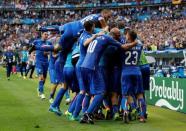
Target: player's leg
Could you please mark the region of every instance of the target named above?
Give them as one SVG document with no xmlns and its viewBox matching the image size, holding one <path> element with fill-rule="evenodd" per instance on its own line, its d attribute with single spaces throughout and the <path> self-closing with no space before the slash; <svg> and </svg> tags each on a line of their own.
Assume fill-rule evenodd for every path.
<svg viewBox="0 0 186 131">
<path fill-rule="evenodd" d="M 142 77 L 143 76 L 139 75 L 137 76 L 136 77 L 136 83 L 137 81 L 136 85 L 136 89 L 135 87 L 136 91 L 138 104 L 139 109 L 140 117 L 139 121 L 141 122 L 145 122 L 146 107 L 146 103 L 144 97 L 143 98 L 144 94 L 144 91 L 142 81 Z"/>
<path fill-rule="evenodd" d="M 7 80 L 10 80 L 10 77 L 12 66 L 11 64 L 7 64 L 6 71 L 7 69 Z"/>
<path fill-rule="evenodd" d="M 97 108 L 103 100 L 106 89 L 105 88 L 105 84 L 103 74 L 102 74 L 100 69 L 98 67 L 98 69 L 93 71 L 92 69 L 90 72 L 89 72 L 91 80 L 90 92 L 94 95 L 92 102 L 89 106 L 86 112 L 82 118 L 80 122 L 83 122 L 84 123 L 87 117 L 87 119 L 86 123 L 89 123 L 94 124 L 93 117 L 92 118 L 93 113 Z"/>
<path fill-rule="evenodd" d="M 56 78 L 56 73 L 55 69 L 51 68 L 53 69 L 49 68 L 50 81 L 52 84 L 52 85 L 49 98 L 49 102 L 52 103 L 53 103 L 54 99 L 54 97 L 58 84 Z"/>
<path fill-rule="evenodd" d="M 43 95 L 44 91 L 44 80 L 45 82 L 44 75 L 44 67 L 42 63 L 39 62 L 35 65 L 37 65 L 37 71 L 39 80 L 38 89 L 37 88 L 38 95 L 41 99 L 45 99 L 45 96 Z"/>
<path fill-rule="evenodd" d="M 25 76 L 27 77 L 28 74 L 31 68 L 31 65 L 29 63 L 26 68 Z"/>
<path fill-rule="evenodd" d="M 65 59 L 62 57 L 65 57 L 61 54 L 58 58 L 55 63 L 56 76 L 56 80 L 58 84 L 59 82 L 59 88 L 60 88 L 57 94 L 55 100 L 54 98 L 54 102 L 50 105 L 49 111 L 53 112 L 60 116 L 61 114 L 62 116 L 62 112 L 60 110 L 60 104 L 65 93 L 67 89 L 67 87 L 65 83 L 64 82 L 63 68 L 64 68 Z"/>
<path fill-rule="evenodd" d="M 113 75 L 112 75 L 113 77 L 112 82 L 113 80 L 112 84 L 113 82 L 112 87 L 112 91 L 111 89 L 112 94 L 111 96 L 112 108 L 113 116 L 115 117 L 112 117 L 116 120 L 119 119 L 119 109 L 118 105 L 119 97 L 119 92 L 121 92 L 121 80 L 120 82 L 121 74 L 121 69 L 118 67 L 114 67 L 113 71 Z"/>
<path fill-rule="evenodd" d="M 26 79 L 26 69 L 27 65 L 26 62 L 23 62 L 23 67 L 24 73 L 23 78 Z M 22 74 L 23 74 L 23 73 L 22 72 Z"/>
<path fill-rule="evenodd" d="M 129 116 L 128 107 L 128 99 L 129 93 L 131 89 L 131 79 L 130 75 L 125 75 L 125 73 L 126 72 L 122 71 L 122 76 L 121 81 L 122 89 L 121 87 L 122 92 L 121 107 L 123 111 L 123 120 L 125 123 L 129 123 L 128 114 Z"/>
<path fill-rule="evenodd" d="M 68 89 L 65 94 L 65 99 L 66 105 L 69 105 L 70 101 L 71 103 L 70 94 L 70 90 Z"/>
<path fill-rule="evenodd" d="M 83 72 L 85 71 L 81 70 L 81 69 L 80 67 L 76 67 L 76 75 L 78 79 L 77 78 L 78 82 L 80 91 L 77 96 L 76 104 L 75 109 L 73 113 L 73 117 L 76 118 L 78 117 L 80 112 L 82 108 L 82 104 L 85 96 L 86 90 L 86 86 L 89 86 L 85 83 L 87 83 L 87 80 L 83 80 L 82 72 L 85 76 L 87 74 Z M 87 97 L 85 101 L 87 102 L 90 97 Z"/>
<path fill-rule="evenodd" d="M 21 77 L 23 77 L 23 62 L 21 62 L 20 70 L 21 74 Z"/>
<path fill-rule="evenodd" d="M 35 69 L 35 66 L 33 64 L 31 67 L 31 72 L 29 78 L 33 78 L 33 74 Z"/>
<path fill-rule="evenodd" d="M 142 77 L 143 81 L 143 86 L 144 90 L 148 90 L 150 89 L 150 68 L 149 64 L 145 64 L 147 65 L 142 65 L 141 68 Z M 145 115 L 145 118 L 147 118 L 147 103 L 146 106 L 145 113 L 146 111 Z M 144 98 L 146 102 L 145 95 L 145 91 L 144 92 Z"/>
</svg>

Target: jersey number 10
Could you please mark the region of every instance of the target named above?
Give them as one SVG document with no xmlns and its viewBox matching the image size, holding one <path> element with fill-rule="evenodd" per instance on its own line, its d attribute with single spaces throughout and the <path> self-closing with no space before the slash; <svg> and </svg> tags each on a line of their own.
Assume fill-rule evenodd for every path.
<svg viewBox="0 0 186 131">
<path fill-rule="evenodd" d="M 92 41 L 88 47 L 87 52 L 90 53 L 94 52 L 94 50 L 97 44 L 97 40 L 93 40 L 95 41 Z"/>
</svg>

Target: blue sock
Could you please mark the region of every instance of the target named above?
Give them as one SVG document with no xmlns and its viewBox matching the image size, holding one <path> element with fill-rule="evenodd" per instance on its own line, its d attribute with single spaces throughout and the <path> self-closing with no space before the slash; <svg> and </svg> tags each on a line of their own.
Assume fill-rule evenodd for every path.
<svg viewBox="0 0 186 131">
<path fill-rule="evenodd" d="M 130 107 L 131 111 L 134 109 L 136 109 L 136 105 L 135 102 L 131 102 L 133 103 L 130 103 Z"/>
<path fill-rule="evenodd" d="M 86 95 L 85 95 L 82 105 L 82 111 L 84 114 L 87 110 L 88 109 L 91 97 L 92 96 Z"/>
<path fill-rule="evenodd" d="M 60 88 L 60 90 L 59 90 L 55 99 L 53 103 L 52 104 L 53 107 L 59 107 L 63 97 L 66 91 L 66 89 Z"/>
<path fill-rule="evenodd" d="M 92 102 L 88 108 L 86 112 L 89 113 L 93 113 L 98 106 L 99 104 L 100 106 L 100 102 L 102 102 L 104 96 L 101 94 L 97 95 L 95 95 Z"/>
<path fill-rule="evenodd" d="M 77 99 L 77 94 L 73 99 L 68 109 L 68 112 L 73 113 L 73 112 L 75 108 Z"/>
<path fill-rule="evenodd" d="M 50 45 L 38 46 L 36 44 L 35 48 L 36 50 L 45 51 L 54 51 L 54 46 L 52 45 Z"/>
<path fill-rule="evenodd" d="M 144 117 L 144 116 L 146 112 L 146 104 L 144 99 L 143 98 L 139 98 L 141 99 L 138 99 L 139 110 L 140 112 L 140 116 Z"/>
<path fill-rule="evenodd" d="M 85 96 L 84 94 L 78 94 L 77 97 L 75 109 L 73 113 L 73 116 L 76 117 L 78 116 L 82 108 L 82 103 Z"/>
<path fill-rule="evenodd" d="M 68 89 L 65 93 L 65 95 L 66 99 L 70 98 L 69 90 Z"/>
<path fill-rule="evenodd" d="M 121 108 L 125 111 L 129 110 L 128 109 L 127 102 L 127 97 L 123 96 L 121 102 Z"/>
<path fill-rule="evenodd" d="M 118 113 L 119 109 L 118 110 L 118 105 L 113 105 L 112 109 L 114 114 L 117 113 Z"/>
<path fill-rule="evenodd" d="M 44 91 L 44 81 L 42 80 L 39 81 L 39 85 L 38 89 L 40 93 L 43 93 Z"/>
</svg>

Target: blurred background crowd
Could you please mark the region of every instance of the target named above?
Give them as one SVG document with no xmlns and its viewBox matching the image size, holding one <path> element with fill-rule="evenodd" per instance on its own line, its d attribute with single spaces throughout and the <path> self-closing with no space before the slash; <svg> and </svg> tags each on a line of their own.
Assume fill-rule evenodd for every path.
<svg viewBox="0 0 186 131">
<path fill-rule="evenodd" d="M 123 23 L 123 27 L 129 27 L 137 31 L 138 35 L 144 43 L 144 50 L 149 51 L 162 51 L 168 49 L 183 50 L 186 46 L 186 0 L 182 0 L 181 4 L 172 5 L 172 0 L 51 0 L 43 0 L 39 1 L 33 0 L 0 0 L 0 51 L 2 52 L 6 51 L 10 46 L 12 50 L 14 50 L 18 56 L 23 47 L 28 45 L 34 41 L 39 35 L 37 29 L 43 26 L 50 25 L 63 25 L 64 23 L 80 19 L 83 17 L 93 13 L 96 13 L 107 6 L 113 11 L 113 15 L 109 22 L 111 24 L 115 23 L 119 21 Z"/>
</svg>

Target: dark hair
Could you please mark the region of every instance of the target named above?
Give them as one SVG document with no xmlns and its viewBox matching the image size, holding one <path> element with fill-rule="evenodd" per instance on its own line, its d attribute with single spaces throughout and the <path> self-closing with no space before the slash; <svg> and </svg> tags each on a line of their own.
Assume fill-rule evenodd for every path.
<svg viewBox="0 0 186 131">
<path fill-rule="evenodd" d="M 93 21 L 87 21 L 84 23 L 84 27 L 86 31 L 91 31 L 92 27 L 93 27 L 94 23 Z"/>
<path fill-rule="evenodd" d="M 133 30 L 129 30 L 127 33 L 129 34 L 132 40 L 135 40 L 137 37 L 137 33 L 134 31 Z"/>
</svg>

